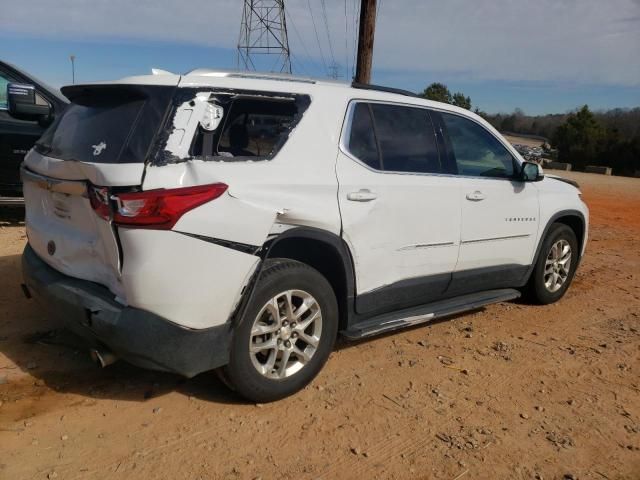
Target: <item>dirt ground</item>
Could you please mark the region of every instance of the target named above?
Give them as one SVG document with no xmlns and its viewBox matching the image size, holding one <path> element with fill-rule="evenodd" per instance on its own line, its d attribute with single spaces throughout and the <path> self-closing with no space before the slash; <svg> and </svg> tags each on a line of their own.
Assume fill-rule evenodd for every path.
<svg viewBox="0 0 640 480">
<path fill-rule="evenodd" d="M 352 479 L 640 479 L 640 180 L 562 172 L 580 182 L 593 217 L 587 254 L 572 287 L 561 302 L 541 308 L 518 303 L 499 304 L 471 314 L 359 343 L 341 343 L 315 382 L 297 395 L 269 405 L 247 404 L 230 392 L 210 373 L 187 381 L 172 375 L 145 371 L 120 362 L 99 370 L 65 333 L 59 331 L 47 311 L 24 298 L 20 289 L 20 253 L 26 240 L 22 223 L 5 218 L 0 229 L 0 479 L 255 479 L 292 478 Z"/>
</svg>

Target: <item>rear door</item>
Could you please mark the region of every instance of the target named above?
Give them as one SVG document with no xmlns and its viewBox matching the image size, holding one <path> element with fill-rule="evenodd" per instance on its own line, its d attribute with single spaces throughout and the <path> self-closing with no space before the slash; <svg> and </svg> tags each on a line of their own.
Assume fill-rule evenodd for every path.
<svg viewBox="0 0 640 480">
<path fill-rule="evenodd" d="M 356 308 L 359 313 L 371 314 L 429 302 L 441 296 L 448 286 L 458 255 L 460 228 L 460 205 L 459 190 L 449 177 L 440 175 L 442 168 L 430 113 L 427 109 L 403 105 L 355 101 L 350 104 L 337 163 L 340 209 L 342 217 L 343 235 L 351 250 L 355 266 L 357 295 Z"/>
<path fill-rule="evenodd" d="M 98 86 L 75 86 L 62 90 L 72 101 L 71 105 L 59 116 L 26 157 L 23 172 L 27 232 L 30 245 L 42 259 L 58 270 L 68 275 L 106 285 L 116 294 L 120 294 L 119 273 L 120 254 L 107 207 L 111 192 L 122 188 L 131 189 L 141 185 L 147 158 L 152 154 L 167 110 L 170 106 L 174 88 L 162 86 L 102 85 Z"/>
<path fill-rule="evenodd" d="M 500 140 L 479 123 L 461 115 L 441 112 L 441 116 L 449 149 L 453 157 L 454 181 L 459 185 L 461 212 L 460 252 L 454 275 L 450 293 L 463 293 L 496 288 L 517 286 L 527 271 L 532 260 L 539 219 L 538 190 L 533 182 L 522 182 L 517 178 L 518 162 Z"/>
</svg>

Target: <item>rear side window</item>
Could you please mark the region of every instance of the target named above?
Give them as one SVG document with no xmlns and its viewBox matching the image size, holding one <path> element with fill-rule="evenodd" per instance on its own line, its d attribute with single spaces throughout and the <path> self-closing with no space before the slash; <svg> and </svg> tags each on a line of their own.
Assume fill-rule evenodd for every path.
<svg viewBox="0 0 640 480">
<path fill-rule="evenodd" d="M 365 103 L 357 103 L 354 108 L 349 139 L 349 150 L 358 159 L 372 168 L 377 169 L 381 169 L 380 162 L 369 105 Z"/>
<path fill-rule="evenodd" d="M 429 113 L 426 109 L 402 106 L 372 103 L 357 103 L 353 111 L 349 141 L 349 152 L 370 167 L 380 170 L 392 172 L 439 173 L 441 169 L 434 132 Z"/>
<path fill-rule="evenodd" d="M 173 88 L 169 87 L 101 86 L 97 87 L 70 87 L 62 90 L 72 101 L 63 114 L 59 116 L 36 144 L 36 149 L 40 152 L 59 159 L 98 163 L 139 163 L 145 161 L 164 116 L 166 110 L 170 104 Z"/>
<path fill-rule="evenodd" d="M 427 110 L 425 109 L 392 105 L 372 104 L 372 111 L 375 123 L 375 129 L 380 147 L 383 166 L 384 171 L 428 173 L 440 173 L 440 165 L 433 127 Z"/>
<path fill-rule="evenodd" d="M 240 156 L 270 157 L 283 139 L 288 134 L 297 113 L 297 109 L 293 100 L 270 100 L 240 99 L 233 102 L 218 144 L 218 153 L 223 156 L 229 154 L 235 157 Z"/>
<path fill-rule="evenodd" d="M 458 175 L 503 178 L 513 178 L 515 169 L 514 164 L 515 160 L 508 150 L 490 133 L 480 125 L 461 116 L 441 112 L 456 159 Z"/>
<path fill-rule="evenodd" d="M 206 131 L 200 127 L 196 133 L 190 152 L 190 157 L 228 161 L 271 160 L 287 141 L 291 132 L 300 120 L 311 102 L 307 95 L 295 95 L 287 96 L 264 93 L 260 95 L 242 94 L 237 95 L 217 94 L 213 92 L 209 101 L 222 107 L 225 111 L 221 125 L 214 131 Z"/>
</svg>

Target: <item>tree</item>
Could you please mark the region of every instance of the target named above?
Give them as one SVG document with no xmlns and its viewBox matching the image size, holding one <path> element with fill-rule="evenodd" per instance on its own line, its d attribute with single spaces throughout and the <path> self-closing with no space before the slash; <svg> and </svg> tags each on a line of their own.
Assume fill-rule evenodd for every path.
<svg viewBox="0 0 640 480">
<path fill-rule="evenodd" d="M 592 112 L 586 106 L 581 109 L 570 113 L 529 116 L 518 108 L 512 113 L 503 113 L 489 114 L 475 110 L 500 131 L 541 136 L 551 140 L 551 144 L 559 149 L 550 150 L 547 146 L 547 156 L 555 160 L 559 159 L 573 164 L 575 169 L 579 170 L 588 165 L 611 166 L 615 175 L 637 175 L 640 170 L 640 107 L 622 109 L 618 108 L 606 111 Z"/>
<path fill-rule="evenodd" d="M 570 163 L 580 168 L 589 165 L 598 164 L 598 156 L 601 146 L 605 139 L 605 132 L 586 104 L 580 110 L 569 115 L 565 123 L 558 127 L 552 139 L 553 144 L 558 148 L 560 161 Z"/>
<path fill-rule="evenodd" d="M 458 92 L 453 95 L 452 100 L 452 104 L 456 106 L 470 110 L 472 105 L 471 100 L 469 96 L 465 96 L 462 92 Z"/>
<path fill-rule="evenodd" d="M 447 86 L 441 83 L 435 82 L 428 86 L 423 92 L 421 96 L 427 99 L 444 103 L 452 104 L 452 97 L 450 92 Z"/>
</svg>

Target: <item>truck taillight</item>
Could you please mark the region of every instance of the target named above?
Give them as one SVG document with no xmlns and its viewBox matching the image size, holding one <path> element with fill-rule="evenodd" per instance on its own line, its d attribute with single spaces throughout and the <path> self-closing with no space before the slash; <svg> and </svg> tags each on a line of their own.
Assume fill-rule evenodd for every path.
<svg viewBox="0 0 640 480">
<path fill-rule="evenodd" d="M 207 202 L 219 197 L 227 190 L 228 185 L 221 183 L 207 185 L 169 189 L 162 189 L 137 192 L 115 194 L 111 196 L 117 207 L 113 216 L 114 223 L 118 225 L 133 228 L 144 228 L 162 230 L 170 230 L 185 213 Z"/>
</svg>

